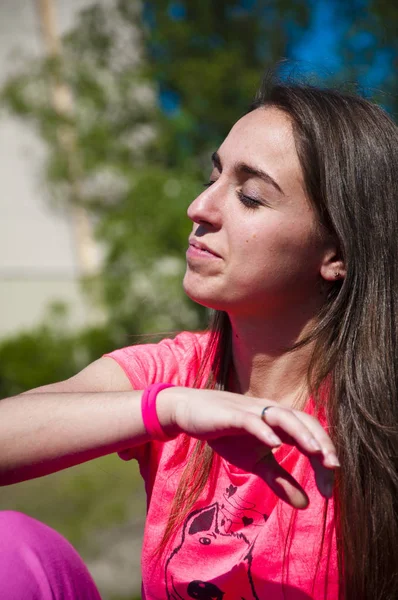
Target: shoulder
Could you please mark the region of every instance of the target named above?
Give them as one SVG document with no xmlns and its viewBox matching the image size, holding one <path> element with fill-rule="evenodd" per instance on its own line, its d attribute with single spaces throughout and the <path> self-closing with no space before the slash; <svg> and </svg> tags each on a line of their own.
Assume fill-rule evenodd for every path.
<svg viewBox="0 0 398 600">
<path fill-rule="evenodd" d="M 155 344 L 142 344 L 130 346 L 113 351 L 105 356 L 115 360 L 125 373 L 134 389 L 142 389 L 154 382 L 165 381 L 183 386 L 192 386 L 197 372 L 205 353 L 209 336 L 209 332 L 194 332 L 182 331 L 173 338 L 167 338 Z"/>
</svg>

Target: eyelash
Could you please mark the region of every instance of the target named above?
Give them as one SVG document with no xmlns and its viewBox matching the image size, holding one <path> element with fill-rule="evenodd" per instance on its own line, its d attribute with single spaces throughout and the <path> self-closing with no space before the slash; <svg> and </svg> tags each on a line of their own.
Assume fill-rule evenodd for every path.
<svg viewBox="0 0 398 600">
<path fill-rule="evenodd" d="M 249 209 L 254 210 L 258 209 L 261 205 L 261 203 L 253 198 L 250 197 L 246 195 L 241 191 L 237 191 L 237 195 L 239 199 L 245 207 L 245 208 Z M 210 186 L 214 183 L 216 183 L 214 181 L 210 181 L 203 184 L 205 188 L 211 187 Z"/>
</svg>

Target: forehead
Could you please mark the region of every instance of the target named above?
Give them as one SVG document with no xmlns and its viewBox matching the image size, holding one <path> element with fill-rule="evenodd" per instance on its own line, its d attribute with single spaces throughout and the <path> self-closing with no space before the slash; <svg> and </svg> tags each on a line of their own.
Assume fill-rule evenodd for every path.
<svg viewBox="0 0 398 600">
<path fill-rule="evenodd" d="M 252 166 L 265 170 L 278 181 L 289 187 L 297 185 L 302 186 L 302 173 L 295 145 L 291 120 L 285 113 L 273 107 L 257 108 L 243 117 L 235 124 L 219 149 L 219 153 L 224 169 L 237 162 L 244 162 Z"/>
</svg>

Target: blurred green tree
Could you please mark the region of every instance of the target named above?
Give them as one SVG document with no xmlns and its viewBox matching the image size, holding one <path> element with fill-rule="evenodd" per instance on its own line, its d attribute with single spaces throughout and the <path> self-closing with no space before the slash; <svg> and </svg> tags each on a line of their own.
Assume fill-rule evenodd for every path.
<svg viewBox="0 0 398 600">
<path fill-rule="evenodd" d="M 206 322 L 205 310 L 188 300 L 181 290 L 181 279 L 185 268 L 184 253 L 190 225 L 185 213 L 189 202 L 198 194 L 210 164 L 209 157 L 234 121 L 246 110 L 260 80 L 262 71 L 287 51 L 289 28 L 296 33 L 307 24 L 309 12 L 305 1 L 247 2 L 196 0 L 188 3 L 159 1 L 142 3 L 121 0 L 108 7 L 97 4 L 82 12 L 76 27 L 62 41 L 63 50 L 60 56 L 28 62 L 25 70 L 8 81 L 1 92 L 2 105 L 35 128 L 48 147 L 46 174 L 51 201 L 55 206 L 82 205 L 90 212 L 103 253 L 102 269 L 98 276 L 86 277 L 82 283 L 89 299 L 105 308 L 108 320 L 104 337 L 118 345 L 129 343 L 128 335 L 200 327 Z M 20 339 L 21 353 L 15 338 L 4 345 L 4 358 L 13 356 L 11 371 L 21 373 L 22 387 L 42 384 L 51 372 L 53 378 L 65 376 L 65 359 L 71 370 L 82 365 L 70 350 L 73 344 L 80 346 L 79 356 L 87 356 L 80 347 L 98 339 L 88 332 L 80 339 L 56 325 L 56 337 L 66 350 L 59 358 L 60 370 L 51 366 L 56 359 L 50 326 L 45 325 Z M 38 364 L 25 378 L 23 359 L 18 367 L 15 361 L 27 352 L 34 339 L 37 355 L 52 357 L 41 371 Z M 60 111 L 53 101 L 56 86 L 70 92 L 72 100 L 68 111 Z M 3 391 L 20 389 L 12 377 L 0 369 Z M 65 135 L 73 144 L 65 144 Z"/>
</svg>

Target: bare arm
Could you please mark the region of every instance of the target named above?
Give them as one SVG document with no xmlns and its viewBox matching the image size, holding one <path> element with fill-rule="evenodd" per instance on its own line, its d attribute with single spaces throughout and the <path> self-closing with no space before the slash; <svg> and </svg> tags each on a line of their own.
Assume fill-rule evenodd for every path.
<svg viewBox="0 0 398 600">
<path fill-rule="evenodd" d="M 132 390 L 129 380 L 119 365 L 112 358 L 101 358 L 69 380 L 41 387 L 11 398 L 0 400 L 0 484 L 5 485 L 45 475 L 91 459 L 148 441 L 141 417 L 140 401 L 142 392 Z"/>
<path fill-rule="evenodd" d="M 129 381 L 120 367 L 111 358 L 101 358 L 71 379 L 0 401 L 0 486 L 48 474 L 91 459 L 149 441 L 141 416 L 141 391 L 133 391 Z M 335 447 L 318 420 L 302 412 L 289 409 L 267 400 L 216 390 L 203 390 L 175 387 L 160 391 L 156 408 L 161 425 L 168 434 L 186 433 L 196 438 L 207 440 L 217 453 L 246 471 L 256 473 L 284 500 L 298 508 L 305 508 L 309 503 L 304 490 L 276 460 L 271 450 L 282 442 L 296 445 L 312 462 L 319 491 L 328 498 L 332 495 L 333 471 L 338 465 Z M 266 422 L 260 418 L 264 406 L 273 407 L 267 414 Z M 275 429 L 281 439 L 275 438 Z"/>
</svg>

